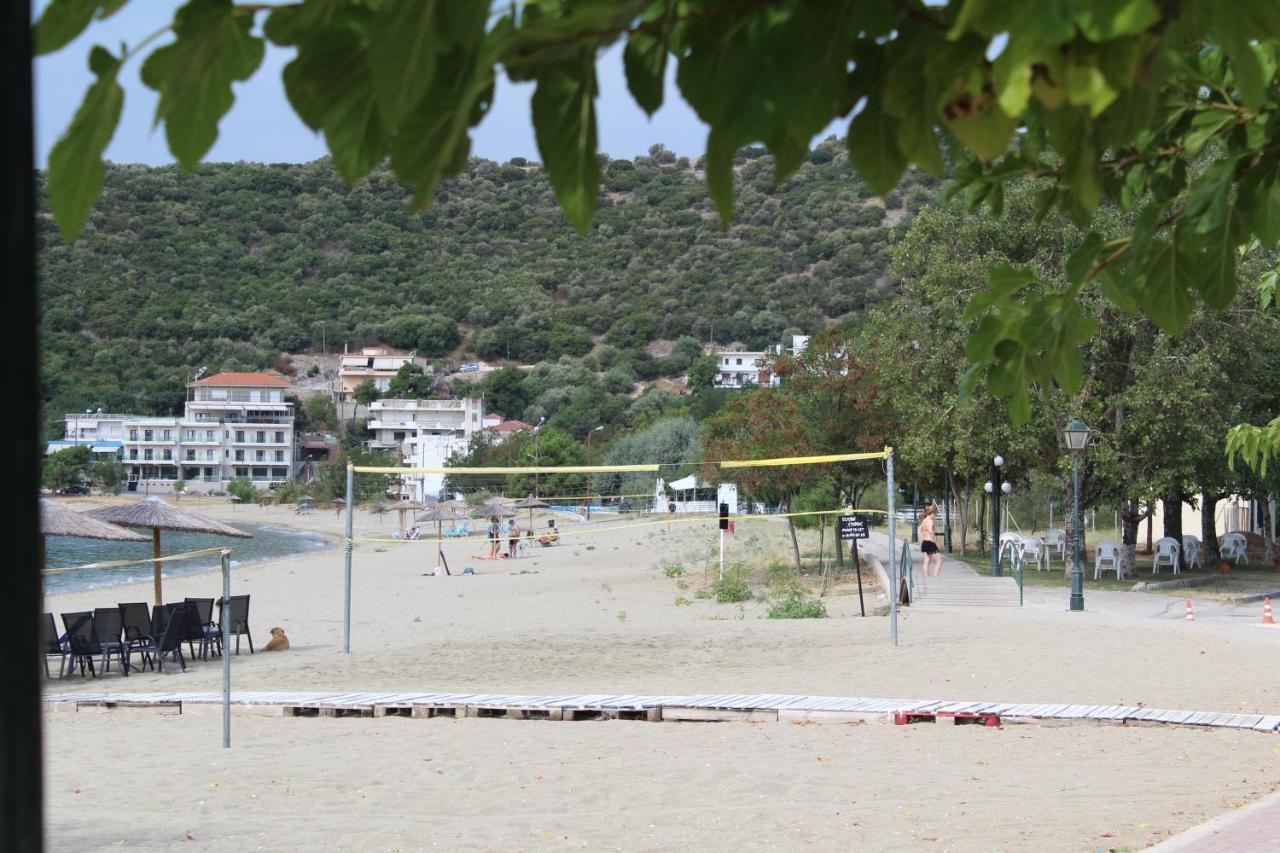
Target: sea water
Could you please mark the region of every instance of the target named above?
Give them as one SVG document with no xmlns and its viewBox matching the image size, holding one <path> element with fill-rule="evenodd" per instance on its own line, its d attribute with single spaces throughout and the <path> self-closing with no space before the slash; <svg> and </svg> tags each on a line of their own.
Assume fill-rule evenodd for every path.
<svg viewBox="0 0 1280 853">
<path fill-rule="evenodd" d="M 329 546 L 335 541 L 320 534 L 263 524 L 237 522 L 230 525 L 252 535 L 250 540 L 161 530 L 162 556 L 216 547 L 230 548 L 232 566 L 297 555 Z M 152 556 L 151 542 L 119 542 L 51 536 L 46 539 L 46 565 L 52 569 L 106 561 L 143 559 Z M 111 568 L 82 569 L 53 573 L 45 576 L 45 593 L 55 595 L 108 586 L 151 580 L 153 576 L 152 562 Z M 162 563 L 162 576 L 166 578 L 210 571 L 219 567 L 219 555 L 212 554 L 203 557 Z M 150 531 L 137 530 L 149 539 Z"/>
</svg>

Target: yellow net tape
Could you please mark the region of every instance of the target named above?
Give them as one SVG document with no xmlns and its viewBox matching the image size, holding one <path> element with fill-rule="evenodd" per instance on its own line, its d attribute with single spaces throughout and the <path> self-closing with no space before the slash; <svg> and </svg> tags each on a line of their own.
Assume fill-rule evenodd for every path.
<svg viewBox="0 0 1280 853">
<path fill-rule="evenodd" d="M 104 561 L 72 566 L 42 569 L 42 574 L 53 574 L 82 569 L 96 569 L 120 567 L 124 566 L 183 560 L 223 553 L 224 551 L 231 553 L 228 549 L 215 547 L 156 558 L 150 557 L 141 559 Z"/>
<path fill-rule="evenodd" d="M 682 514 L 646 521 L 623 524 L 594 525 L 579 529 L 555 529 L 554 534 L 557 538 L 591 535 L 599 533 L 675 524 L 689 524 L 716 520 L 718 515 L 708 514 Z M 441 537 L 421 536 L 415 539 L 384 537 L 355 537 L 343 543 L 367 542 L 387 544 L 400 544 L 479 543 L 488 541 L 484 530 L 478 530 L 479 536 Z M 744 522 L 807 516 L 823 516 L 847 514 L 874 514 L 887 515 L 886 510 L 870 509 L 836 509 L 828 510 L 732 516 L 730 520 L 737 524 Z M 533 530 L 535 540 L 550 533 L 550 527 Z M 527 540 L 529 529 L 521 529 L 520 538 Z M 500 538 L 503 542 L 507 542 L 507 534 L 503 533 Z"/>
<path fill-rule="evenodd" d="M 886 458 L 892 449 L 887 448 L 883 451 L 800 457 L 792 457 L 756 460 L 728 460 L 720 462 L 718 466 L 724 469 L 730 469 L 754 467 L 774 467 L 813 464 L 821 464 Z"/>
<path fill-rule="evenodd" d="M 350 466 L 355 473 L 368 473 L 390 475 L 415 474 L 497 475 L 505 475 L 579 473 L 639 472 L 657 472 L 661 467 L 657 464 L 637 464 L 631 465 L 524 467 L 399 467 Z"/>
<path fill-rule="evenodd" d="M 629 465 L 521 467 L 406 467 L 352 466 L 353 472 L 394 475 L 399 474 L 511 475 L 533 474 L 634 472 L 658 472 L 661 467 L 658 463 Z M 820 464 L 887 458 L 892 452 L 892 448 L 887 447 L 880 451 L 800 457 L 787 457 L 757 460 L 729 460 L 713 463 L 724 469 Z"/>
</svg>

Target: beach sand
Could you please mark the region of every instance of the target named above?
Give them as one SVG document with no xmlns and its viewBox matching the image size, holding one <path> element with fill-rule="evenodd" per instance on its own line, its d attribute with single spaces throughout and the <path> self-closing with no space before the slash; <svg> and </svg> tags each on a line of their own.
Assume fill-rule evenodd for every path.
<svg viewBox="0 0 1280 853">
<path fill-rule="evenodd" d="M 575 849 L 773 848 L 1102 849 L 1139 847 L 1280 786 L 1280 739 L 1259 733 L 1107 727 L 974 728 L 757 724 L 540 723 L 490 720 L 235 718 L 235 749 L 220 751 L 217 716 L 120 712 L 47 713 L 51 831 L 55 849 L 169 845 L 191 835 L 229 849 Z M 233 657 L 234 689 L 633 693 L 787 693 L 839 696 L 1142 705 L 1193 710 L 1278 712 L 1280 685 L 1273 673 L 1280 637 L 1237 618 L 1184 623 L 1166 596 L 1098 595 L 1085 615 L 1049 607 L 904 611 L 899 649 L 889 647 L 887 619 L 860 616 L 855 586 L 844 582 L 826 599 L 830 620 L 767 620 L 763 603 L 719 604 L 694 597 L 715 572 L 713 523 L 620 529 L 617 520 L 562 521 L 563 543 L 511 562 L 472 559 L 488 547 L 478 540 L 445 544 L 454 577 L 424 577 L 434 562 L 434 545 L 359 541 L 389 536 L 397 518 L 357 515 L 351 655 L 342 655 L 342 548 L 236 569 L 233 592 L 252 594 L 251 623 L 257 643 L 279 624 L 294 643 L 288 654 Z M 50 682 L 48 692 L 218 689 L 221 666 L 197 662 L 186 672 Z M 750 521 L 740 525 L 729 555 L 758 562 L 790 553 L 785 525 Z M 297 517 L 284 510 L 198 508 L 229 521 L 265 521 L 340 535 L 342 519 L 329 512 Z M 149 583 L 49 599 L 53 613 L 150 598 Z M 166 598 L 220 595 L 217 574 L 167 579 Z M 667 577 L 662 563 L 682 564 L 683 577 Z"/>
</svg>

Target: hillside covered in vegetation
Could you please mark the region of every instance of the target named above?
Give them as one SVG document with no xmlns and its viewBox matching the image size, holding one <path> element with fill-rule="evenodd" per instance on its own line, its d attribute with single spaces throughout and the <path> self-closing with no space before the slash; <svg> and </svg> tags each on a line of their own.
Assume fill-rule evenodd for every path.
<svg viewBox="0 0 1280 853">
<path fill-rule="evenodd" d="M 791 327 L 810 332 L 885 298 L 890 232 L 937 193 L 937 181 L 914 172 L 892 197 L 877 200 L 849 168 L 839 142 L 827 139 L 782 187 L 773 187 L 771 161 L 761 150 L 745 149 L 738 155 L 738 206 L 734 223 L 723 230 L 707 197 L 701 165 L 656 146 L 647 157 L 606 163 L 599 212 L 588 234 L 579 235 L 565 222 L 540 166 L 518 159 L 502 164 L 475 159 L 461 176 L 442 185 L 433 206 L 418 215 L 407 210 L 408 192 L 384 170 L 347 189 L 326 160 L 303 164 L 210 164 L 186 175 L 175 167 L 113 166 L 87 228 L 73 246 L 65 245 L 51 219 L 39 174 L 42 209 L 39 239 L 45 397 L 49 418 L 88 406 L 147 413 L 175 411 L 192 371 L 281 366 L 280 354 L 383 342 L 442 358 L 461 341 L 462 352 L 529 363 L 583 355 L 601 340 L 622 352 L 683 336 L 763 347 Z"/>
</svg>

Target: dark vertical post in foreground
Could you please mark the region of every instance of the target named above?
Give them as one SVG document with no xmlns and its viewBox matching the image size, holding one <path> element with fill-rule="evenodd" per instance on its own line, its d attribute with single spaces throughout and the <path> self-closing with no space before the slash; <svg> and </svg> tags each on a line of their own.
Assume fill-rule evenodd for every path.
<svg viewBox="0 0 1280 853">
<path fill-rule="evenodd" d="M 346 470 L 346 513 L 344 560 L 344 606 L 343 629 L 343 654 L 350 654 L 352 568 L 354 493 L 353 480 L 354 474 L 352 464 L 348 462 Z"/>
<path fill-rule="evenodd" d="M 949 554 L 953 553 L 952 534 L 950 512 L 952 489 L 951 478 L 954 456 L 954 450 L 949 450 L 947 454 L 946 466 L 944 474 L 944 530 L 945 548 Z"/>
<path fill-rule="evenodd" d="M 38 378 L 38 339 L 34 256 L 33 127 L 31 8 L 28 0 L 0 3 L 0 113 L 5 116 L 8 129 L 0 138 L 0 173 L 0 267 L 6 278 L 0 315 L 0 351 L 15 373 L 8 390 L 10 416 L 0 420 L 0 439 L 7 464 L 2 513 L 7 568 L 3 593 L 0 597 L 0 624 L 5 626 L 8 647 L 0 658 L 0 684 L 6 686 L 0 708 L 0 849 L 7 851 L 40 851 L 42 847 L 42 788 L 38 618 L 41 608 L 40 570 L 44 562 L 37 497 L 40 473 L 40 404 Z"/>
</svg>

